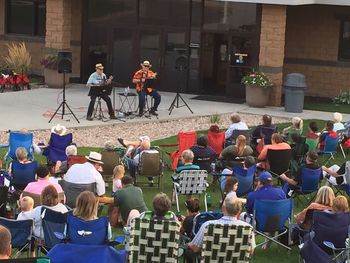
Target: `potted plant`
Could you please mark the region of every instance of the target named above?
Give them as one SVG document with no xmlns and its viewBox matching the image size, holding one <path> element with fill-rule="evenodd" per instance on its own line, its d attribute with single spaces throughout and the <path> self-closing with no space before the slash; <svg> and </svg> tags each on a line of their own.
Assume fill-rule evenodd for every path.
<svg viewBox="0 0 350 263">
<path fill-rule="evenodd" d="M 63 78 L 63 74 L 58 73 L 58 55 L 56 54 L 48 54 L 42 59 L 41 59 L 40 63 L 44 68 L 44 74 L 45 82 L 49 88 L 62 88 L 64 84 Z M 66 74 L 66 83 L 68 83 L 68 77 Z"/>
<path fill-rule="evenodd" d="M 209 129 L 212 132 L 216 133 L 220 132 L 220 130 L 219 126 L 218 126 L 221 120 L 221 116 L 217 113 L 214 114 L 210 116 L 210 121 L 211 125 Z"/>
<path fill-rule="evenodd" d="M 262 72 L 253 70 L 253 71 L 244 76 L 241 81 L 242 84 L 245 84 L 246 90 L 246 102 L 249 106 L 256 107 L 263 107 L 267 105 L 269 100 L 270 93 L 271 87 L 272 89 L 273 84 L 267 76 Z"/>
</svg>

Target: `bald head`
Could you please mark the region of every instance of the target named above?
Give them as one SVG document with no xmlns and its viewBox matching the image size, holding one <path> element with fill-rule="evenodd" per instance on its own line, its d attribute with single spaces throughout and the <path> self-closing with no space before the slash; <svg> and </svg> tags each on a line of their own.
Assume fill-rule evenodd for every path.
<svg viewBox="0 0 350 263">
<path fill-rule="evenodd" d="M 1 225 L 0 226 L 0 259 L 7 259 L 10 257 L 11 253 L 11 234 L 9 230 L 5 227 Z"/>
</svg>

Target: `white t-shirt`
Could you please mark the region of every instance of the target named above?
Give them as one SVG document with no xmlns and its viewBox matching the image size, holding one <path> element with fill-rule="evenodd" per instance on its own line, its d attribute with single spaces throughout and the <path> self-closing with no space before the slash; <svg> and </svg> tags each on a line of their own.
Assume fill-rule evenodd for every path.
<svg viewBox="0 0 350 263">
<path fill-rule="evenodd" d="M 134 161 L 135 166 L 139 166 L 138 165 L 141 159 L 142 154 L 146 152 L 147 153 L 158 153 L 158 151 L 156 150 L 145 150 L 143 151 L 138 154 L 133 158 L 133 163 Z"/>
<path fill-rule="evenodd" d="M 68 170 L 64 177 L 64 180 L 71 183 L 81 184 L 85 184 L 96 183 L 96 193 L 99 197 L 105 194 L 105 183 L 102 177 L 102 176 L 91 163 L 87 162 L 83 164 L 75 164 L 71 167 Z"/>
<path fill-rule="evenodd" d="M 242 122 L 237 122 L 239 123 L 235 123 L 231 124 L 225 133 L 225 139 L 226 139 L 230 138 L 233 133 L 234 130 L 247 130 L 249 129 L 246 123 Z"/>
<path fill-rule="evenodd" d="M 30 211 L 24 212 L 22 212 L 18 215 L 17 220 L 32 219 L 34 220 L 34 225 L 33 232 L 34 236 L 41 238 L 39 239 L 44 239 L 44 235 L 42 229 L 42 227 L 41 210 L 43 206 L 37 206 L 37 207 Z M 47 208 L 55 211 L 58 212 L 64 213 L 68 211 L 67 207 L 61 203 L 58 203 L 58 204 L 54 206 L 48 207 Z"/>
</svg>

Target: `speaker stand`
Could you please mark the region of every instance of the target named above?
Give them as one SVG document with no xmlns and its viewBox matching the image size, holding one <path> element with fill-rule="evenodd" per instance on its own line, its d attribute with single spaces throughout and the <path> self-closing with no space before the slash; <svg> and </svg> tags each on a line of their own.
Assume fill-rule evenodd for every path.
<svg viewBox="0 0 350 263">
<path fill-rule="evenodd" d="M 186 107 L 184 106 L 186 106 L 193 115 L 193 112 L 189 106 L 185 101 L 182 96 L 181 96 L 179 92 L 177 92 L 175 97 L 170 106 L 168 110 L 170 111 L 169 114 L 170 116 L 174 108 Z M 184 104 L 185 105 L 179 105 L 179 99 L 181 99 Z"/>
<path fill-rule="evenodd" d="M 61 108 L 62 107 L 61 119 L 62 117 L 62 120 L 65 114 L 69 114 L 73 115 L 73 116 L 78 123 L 80 123 L 80 122 L 74 113 L 69 106 L 66 101 L 65 93 L 66 87 L 65 79 L 66 73 L 66 71 L 64 71 L 63 74 L 63 100 L 53 115 L 48 122 L 49 124 L 56 115 Z M 69 112 L 70 113 L 65 113 L 65 108 L 66 106 Z"/>
</svg>

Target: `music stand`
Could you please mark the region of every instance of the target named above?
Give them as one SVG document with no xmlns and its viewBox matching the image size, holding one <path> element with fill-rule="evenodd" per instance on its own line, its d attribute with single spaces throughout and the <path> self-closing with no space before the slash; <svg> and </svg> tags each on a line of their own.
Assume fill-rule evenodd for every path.
<svg viewBox="0 0 350 263">
<path fill-rule="evenodd" d="M 193 114 L 193 112 L 189 106 L 180 94 L 179 91 L 179 86 L 176 87 L 178 87 L 177 90 L 175 97 L 170 106 L 168 110 L 169 110 L 169 114 L 170 116 L 174 108 L 187 107 L 192 114 Z M 175 69 L 179 71 L 182 78 L 182 80 L 184 75 L 183 72 L 188 69 L 187 68 L 188 64 L 187 59 L 186 57 L 182 55 L 183 56 L 178 57 L 175 62 Z M 179 100 L 181 99 L 184 104 L 185 105 L 179 105 Z"/>
<path fill-rule="evenodd" d="M 57 114 L 61 107 L 62 107 L 62 114 L 61 112 L 62 120 L 65 114 L 65 107 L 67 107 L 67 108 L 70 113 L 66 113 L 73 115 L 73 116 L 78 123 L 80 123 L 80 122 L 74 113 L 69 106 L 66 101 L 65 93 L 66 89 L 66 81 L 65 83 L 66 75 L 67 71 L 65 69 L 63 72 L 63 100 L 53 115 L 48 122 L 49 124 L 55 116 Z"/>
<path fill-rule="evenodd" d="M 93 96 L 97 97 L 97 102 L 96 107 L 94 110 L 94 114 L 93 118 L 96 118 L 104 122 L 108 121 L 108 118 L 105 117 L 103 113 L 102 107 L 101 96 L 103 95 L 107 95 L 107 96 L 111 95 L 112 91 L 112 87 L 111 85 L 106 83 L 107 82 L 102 82 L 101 84 L 97 85 L 91 85 L 90 88 L 88 95 L 89 97 Z"/>
<path fill-rule="evenodd" d="M 151 101 L 151 105 L 148 104 L 147 96 L 148 94 L 148 90 L 146 89 L 154 87 L 156 84 L 157 79 L 153 78 L 146 78 L 144 84 L 143 89 L 145 89 L 146 90 L 145 101 L 146 110 L 144 111 L 142 116 L 145 116 L 147 118 L 151 118 L 150 109 L 151 107 L 152 109 L 152 99 Z M 148 115 L 144 115 L 147 113 L 148 113 Z M 155 117 L 158 119 L 158 116 Z"/>
</svg>

